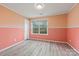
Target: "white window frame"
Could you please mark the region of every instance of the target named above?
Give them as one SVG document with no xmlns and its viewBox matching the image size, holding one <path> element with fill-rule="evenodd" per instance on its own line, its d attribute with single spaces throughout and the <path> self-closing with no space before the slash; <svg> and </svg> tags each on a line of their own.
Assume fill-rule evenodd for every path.
<svg viewBox="0 0 79 59">
<path fill-rule="evenodd" d="M 35 35 L 48 35 L 48 19 L 46 18 L 42 19 L 33 19 L 31 22 L 31 33 Z M 42 21 L 45 20 L 47 21 L 47 33 L 45 34 L 40 34 L 40 27 L 39 29 L 39 33 L 33 33 L 33 26 L 32 22 L 35 21 Z"/>
</svg>

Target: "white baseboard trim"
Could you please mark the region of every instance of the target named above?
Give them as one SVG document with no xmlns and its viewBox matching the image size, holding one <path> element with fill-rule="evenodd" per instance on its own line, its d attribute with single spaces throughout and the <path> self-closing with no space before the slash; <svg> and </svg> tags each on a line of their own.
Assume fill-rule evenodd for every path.
<svg viewBox="0 0 79 59">
<path fill-rule="evenodd" d="M 1 52 L 8 49 L 17 45 L 23 42 L 24 40 L 21 41 L 16 43 L 11 45 L 12 46 L 9 46 L 0 50 L 0 52 Z"/>
<path fill-rule="evenodd" d="M 68 44 L 70 46 L 71 46 L 71 47 L 75 52 L 79 53 L 79 51 L 76 49 L 67 42 L 60 41 L 50 40 L 46 40 L 44 39 L 43 41 L 53 42 L 62 43 Z M 42 41 L 42 39 L 38 39 L 41 41 Z M 33 40 L 37 40 L 35 39 L 33 38 Z"/>
<path fill-rule="evenodd" d="M 71 48 L 76 52 L 79 53 L 79 51 L 76 49 L 71 45 L 67 42 L 68 45 L 72 47 Z"/>
<path fill-rule="evenodd" d="M 37 39 L 40 41 L 42 41 L 53 42 L 63 43 L 67 43 L 63 41 L 59 41 L 51 40 L 41 39 Z M 37 40 L 36 38 L 32 38 L 31 40 Z"/>
<path fill-rule="evenodd" d="M 52 40 L 52 42 L 62 43 L 66 43 L 67 42 L 60 41 L 56 41 Z"/>
<path fill-rule="evenodd" d="M 79 53 L 79 51 L 76 49 L 71 45 L 67 42 L 60 41 L 56 41 L 52 40 L 53 41 L 49 40 L 48 41 L 48 42 L 52 41 L 51 42 L 63 43 L 65 43 L 69 45 L 69 47 L 70 45 L 72 49 L 78 53 Z M 0 50 L 0 52 L 1 52 L 8 49 L 17 45 L 23 42 L 24 40 L 21 41 L 16 43 L 10 46 Z M 47 41 L 47 40 L 42 40 L 45 41 Z M 35 40 L 37 39 L 32 39 Z M 41 40 L 39 40 L 41 41 L 43 41 Z"/>
</svg>

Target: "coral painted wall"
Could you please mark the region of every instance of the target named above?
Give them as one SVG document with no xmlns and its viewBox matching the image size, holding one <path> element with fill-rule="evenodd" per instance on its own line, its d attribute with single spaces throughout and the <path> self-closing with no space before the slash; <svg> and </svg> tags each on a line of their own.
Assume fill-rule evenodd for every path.
<svg viewBox="0 0 79 59">
<path fill-rule="evenodd" d="M 65 42 L 67 37 L 66 36 L 66 32 L 67 34 L 66 29 L 67 19 L 67 15 L 65 14 L 61 14 L 63 15 L 59 15 L 46 17 L 32 18 L 30 21 L 30 38 L 33 39 L 38 39 L 47 40 L 51 40 L 54 41 L 52 40 L 57 41 L 61 41 Z M 43 18 L 41 19 L 46 18 L 48 19 L 48 35 L 37 35 L 39 34 L 35 35 L 37 34 L 32 34 L 31 29 L 31 21 L 35 19 L 40 19 L 38 18 Z"/>
<path fill-rule="evenodd" d="M 68 27 L 67 34 L 68 38 L 67 39 L 68 43 L 74 47 L 75 49 L 79 51 L 79 4 L 75 5 L 75 7 L 69 12 L 68 17 Z"/>
<path fill-rule="evenodd" d="M 11 46 L 11 45 L 23 40 L 24 38 L 24 28 L 23 30 L 24 26 L 24 20 L 25 18 L 20 15 L 19 15 L 16 13 L 0 5 L 0 49 L 7 48 L 5 47 Z"/>
<path fill-rule="evenodd" d="M 77 50 L 79 51 L 79 4 L 78 4 L 67 14 L 65 14 L 53 16 L 43 17 L 39 17 L 31 18 L 30 21 L 30 32 L 29 30 L 30 34 L 29 32 L 30 39 L 35 39 L 39 40 L 37 39 L 45 40 L 58 41 L 67 42 L 71 45 Z M 16 13 L 0 5 L 0 49 L 7 48 L 5 47 L 11 46 L 11 45 L 23 40 L 24 40 L 24 20 L 25 18 L 23 16 L 19 15 Z M 43 18 L 41 19 L 46 18 L 48 19 L 48 35 L 38 35 L 32 34 L 31 27 L 31 21 L 35 19 L 40 19 Z"/>
</svg>

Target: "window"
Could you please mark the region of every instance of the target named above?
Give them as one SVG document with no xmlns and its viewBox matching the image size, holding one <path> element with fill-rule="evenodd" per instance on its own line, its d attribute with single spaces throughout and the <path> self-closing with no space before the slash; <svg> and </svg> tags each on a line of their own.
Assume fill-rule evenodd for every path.
<svg viewBox="0 0 79 59">
<path fill-rule="evenodd" d="M 32 23 L 32 33 L 35 34 L 47 34 L 48 31 L 46 30 L 48 29 L 47 26 L 48 28 L 47 21 L 48 20 L 33 20 Z"/>
</svg>

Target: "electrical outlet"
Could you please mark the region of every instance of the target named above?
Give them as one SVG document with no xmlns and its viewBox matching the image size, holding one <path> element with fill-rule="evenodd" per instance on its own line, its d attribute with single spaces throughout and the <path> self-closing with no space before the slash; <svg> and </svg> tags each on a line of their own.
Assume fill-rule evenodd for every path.
<svg viewBox="0 0 79 59">
<path fill-rule="evenodd" d="M 70 40 L 69 40 L 70 42 L 72 41 Z"/>
<path fill-rule="evenodd" d="M 13 40 L 16 42 L 16 39 Z"/>
</svg>

